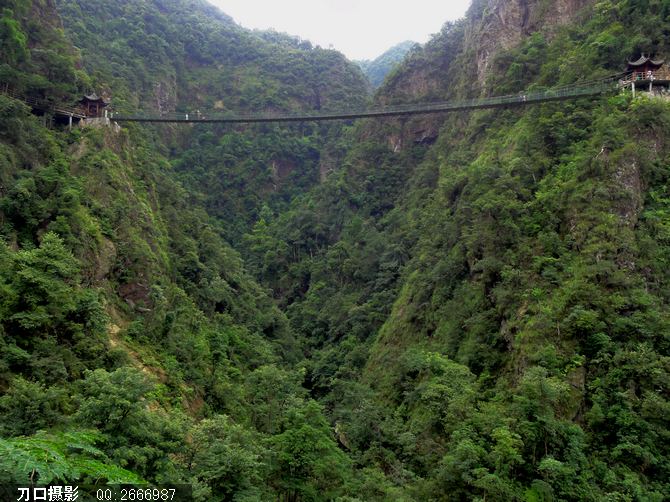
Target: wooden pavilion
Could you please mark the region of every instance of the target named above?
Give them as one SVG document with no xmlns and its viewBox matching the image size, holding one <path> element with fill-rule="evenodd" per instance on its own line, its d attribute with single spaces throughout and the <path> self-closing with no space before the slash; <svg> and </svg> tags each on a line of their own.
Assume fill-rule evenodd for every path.
<svg viewBox="0 0 670 502">
<path fill-rule="evenodd" d="M 87 118 L 98 118 L 102 116 L 102 112 L 103 108 L 109 105 L 109 102 L 105 101 L 102 97 L 98 97 L 94 92 L 91 96 L 84 95 L 83 100 L 80 100 L 84 108 Z"/>
<path fill-rule="evenodd" d="M 642 73 L 646 74 L 650 71 L 654 72 L 660 69 L 664 63 L 664 59 L 658 60 L 652 60 L 651 58 L 647 57 L 643 53 L 639 59 L 633 62 L 628 61 L 628 66 L 627 70 L 637 73 Z"/>
<path fill-rule="evenodd" d="M 661 84 L 665 86 L 670 85 L 670 72 L 666 69 L 662 69 L 665 59 L 653 60 L 643 54 L 637 61 L 627 61 L 627 69 L 628 73 L 619 83 L 620 86 L 631 85 L 634 97 L 637 85 L 648 84 L 648 89 L 651 93 L 654 84 Z"/>
</svg>

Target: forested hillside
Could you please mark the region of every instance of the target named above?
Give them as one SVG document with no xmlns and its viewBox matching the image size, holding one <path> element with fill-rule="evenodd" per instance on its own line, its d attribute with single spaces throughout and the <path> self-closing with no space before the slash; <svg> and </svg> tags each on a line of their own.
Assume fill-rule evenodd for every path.
<svg viewBox="0 0 670 502">
<path fill-rule="evenodd" d="M 190 484 L 196 500 L 279 501 L 663 501 L 670 492 L 670 320 L 668 146 L 670 105 L 659 85 L 654 94 L 620 89 L 591 98 L 436 116 L 321 124 L 237 126 L 193 125 L 69 129 L 62 123 L 50 128 L 25 105 L 0 94 L 0 363 L 0 481 L 131 481 Z M 58 4 L 10 0 L 0 20 L 0 80 L 36 97 L 72 104 L 85 92 L 108 96 L 113 110 L 197 113 L 348 107 L 369 100 L 364 75 L 340 54 L 278 32 L 247 32 L 207 3 L 172 0 L 137 2 L 58 0 Z M 659 59 L 669 54 L 670 0 L 547 3 L 474 0 L 465 19 L 449 24 L 395 67 L 370 100 L 377 105 L 495 96 L 572 83 L 620 72 L 643 52 Z"/>
<path fill-rule="evenodd" d="M 395 45 L 373 60 L 367 60 L 357 61 L 361 68 L 368 77 L 375 88 L 381 84 L 386 76 L 396 64 L 400 62 L 415 44 L 415 42 L 408 40 Z"/>
<path fill-rule="evenodd" d="M 236 26 L 230 18 L 205 2 L 124 2 L 57 0 L 66 31 L 75 45 L 84 48 L 86 70 L 98 78 L 104 90 L 112 94 L 111 109 L 122 112 L 145 111 L 190 113 L 192 117 L 224 112 L 281 112 L 327 108 L 360 107 L 369 96 L 365 78 L 357 68 L 336 51 L 314 48 L 310 42 L 284 33 L 249 31 Z M 170 159 L 181 183 L 195 200 L 208 194 L 201 204 L 213 218 L 212 223 L 227 222 L 218 229 L 229 241 L 239 238 L 257 218 L 264 205 L 276 210 L 286 210 L 290 201 L 316 184 L 332 163 L 342 155 L 339 141 L 342 125 L 307 123 L 301 125 L 233 127 L 201 127 L 195 130 L 159 127 L 152 129 L 156 150 Z"/>
</svg>

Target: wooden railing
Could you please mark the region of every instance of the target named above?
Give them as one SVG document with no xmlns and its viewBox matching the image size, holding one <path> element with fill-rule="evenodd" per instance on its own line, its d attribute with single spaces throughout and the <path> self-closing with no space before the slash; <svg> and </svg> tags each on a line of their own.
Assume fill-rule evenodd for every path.
<svg viewBox="0 0 670 502">
<path fill-rule="evenodd" d="M 634 82 L 647 83 L 657 81 L 663 81 L 667 82 L 670 81 L 670 71 L 664 69 L 654 71 L 640 72 L 636 71 L 626 74 L 623 78 L 619 80 L 619 86 L 629 85 Z"/>
<path fill-rule="evenodd" d="M 85 114 L 82 109 L 56 104 L 50 103 L 47 101 L 24 95 L 18 93 L 6 83 L 0 82 L 0 93 L 4 94 L 12 98 L 23 102 L 33 108 L 55 112 L 57 114 L 68 116 L 72 116 L 76 118 L 86 118 Z"/>
</svg>

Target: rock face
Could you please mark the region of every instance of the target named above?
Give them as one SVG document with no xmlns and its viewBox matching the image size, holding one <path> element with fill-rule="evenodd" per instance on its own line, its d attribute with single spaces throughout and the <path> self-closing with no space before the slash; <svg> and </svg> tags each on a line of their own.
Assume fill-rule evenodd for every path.
<svg viewBox="0 0 670 502">
<path fill-rule="evenodd" d="M 499 52 L 517 47 L 525 38 L 540 30 L 549 37 L 562 25 L 571 23 L 590 0 L 558 0 L 554 2 L 547 0 L 473 0 L 468 15 L 468 22 L 459 52 L 469 55 L 467 68 L 469 85 L 487 95 L 486 80 L 492 69 L 492 62 Z M 392 96 L 403 96 L 406 101 L 440 100 L 446 93 L 445 86 L 451 85 L 451 81 L 443 75 L 436 77 L 435 61 L 441 60 L 429 56 L 424 59 L 432 64 L 414 63 L 405 79 L 392 84 L 377 97 L 380 106 L 385 106 Z M 415 146 L 424 146 L 436 141 L 442 117 L 423 116 L 409 120 L 402 118 L 388 118 L 387 123 L 396 124 L 396 134 L 386 136 L 387 144 L 395 151 Z M 443 46 L 438 44 L 431 47 L 429 42 L 423 50 L 429 53 L 434 50 L 443 51 Z M 445 70 L 450 63 L 444 60 L 442 64 Z"/>
<path fill-rule="evenodd" d="M 580 10 L 587 4 L 589 0 L 559 0 L 551 3 L 546 0 L 484 0 L 479 3 L 480 13 L 472 18 L 466 39 L 466 47 L 469 45 L 476 50 L 476 63 L 477 79 L 480 83 L 484 83 L 493 57 L 498 51 L 515 47 L 522 38 L 544 27 L 556 27 L 569 23 Z"/>
<path fill-rule="evenodd" d="M 63 24 L 60 15 L 58 14 L 55 0 L 32 0 L 26 3 L 30 6 L 20 15 L 23 19 L 23 23 L 34 23 L 41 26 L 50 28 L 51 33 L 60 43 L 61 47 L 60 51 L 65 53 L 73 58 L 75 70 L 83 70 L 83 60 L 79 51 L 73 47 L 69 40 L 67 40 L 63 34 Z M 26 47 L 30 50 L 52 50 L 53 39 L 45 39 L 42 35 L 39 35 L 39 30 L 34 30 L 35 36 L 29 36 L 26 42 Z"/>
<path fill-rule="evenodd" d="M 174 112 L 177 103 L 176 88 L 176 77 L 172 77 L 172 82 L 160 82 L 154 83 L 154 93 L 156 102 L 155 105 L 156 109 L 159 114 Z"/>
<path fill-rule="evenodd" d="M 138 302 L 143 302 L 146 306 L 145 308 L 152 308 L 152 303 L 149 285 L 145 276 L 139 278 L 140 280 L 127 283 L 121 286 L 118 293 L 121 298 L 133 309 Z"/>
<path fill-rule="evenodd" d="M 57 8 L 55 0 L 45 0 L 41 2 L 32 2 L 28 13 L 28 18 L 32 21 L 38 22 L 41 24 L 45 24 L 54 29 L 54 30 L 63 29 L 62 21 L 57 12 Z"/>
</svg>

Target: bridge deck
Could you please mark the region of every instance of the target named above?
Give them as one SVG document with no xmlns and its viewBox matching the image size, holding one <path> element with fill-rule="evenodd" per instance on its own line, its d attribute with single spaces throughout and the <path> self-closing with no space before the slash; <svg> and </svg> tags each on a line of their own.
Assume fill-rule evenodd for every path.
<svg viewBox="0 0 670 502">
<path fill-rule="evenodd" d="M 392 106 L 380 108 L 354 109 L 333 111 L 303 112 L 281 114 L 273 113 L 246 114 L 242 115 L 229 112 L 225 114 L 179 114 L 137 114 L 133 115 L 114 113 L 108 117 L 116 122 L 155 122 L 194 123 L 247 123 L 292 122 L 335 120 L 437 113 L 444 113 L 463 110 L 515 106 L 568 99 L 581 96 L 595 95 L 629 83 L 629 80 L 636 77 L 629 74 L 611 76 L 601 80 L 504 96 L 435 103 Z M 80 109 L 50 103 L 30 97 L 19 95 L 5 84 L 0 83 L 0 91 L 33 107 L 50 111 L 58 115 L 70 116 L 81 119 L 86 117 Z M 656 77 L 669 78 L 665 73 Z"/>
<path fill-rule="evenodd" d="M 115 122 L 151 122 L 202 123 L 254 123 L 338 120 L 376 117 L 439 113 L 473 109 L 515 106 L 566 99 L 597 94 L 616 88 L 616 76 L 600 81 L 504 96 L 436 103 L 395 106 L 380 108 L 359 109 L 332 111 L 289 113 L 285 114 L 252 114 L 238 115 L 229 113 L 225 114 L 147 114 L 130 115 L 116 114 L 110 116 Z"/>
</svg>

